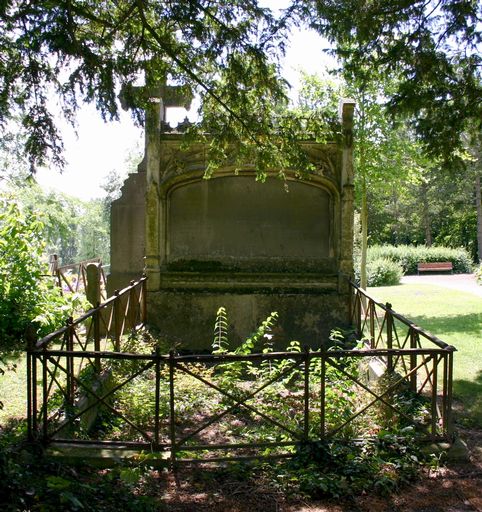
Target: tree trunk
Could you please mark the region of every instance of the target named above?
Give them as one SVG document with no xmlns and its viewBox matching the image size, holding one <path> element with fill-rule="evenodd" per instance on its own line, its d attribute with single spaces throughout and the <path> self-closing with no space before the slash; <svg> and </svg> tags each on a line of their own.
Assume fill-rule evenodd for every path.
<svg viewBox="0 0 482 512">
<path fill-rule="evenodd" d="M 480 171 L 476 173 L 475 190 L 476 203 L 477 215 L 477 240 L 478 256 L 479 262 L 482 262 L 482 208 L 481 179 L 481 175 Z"/>
<path fill-rule="evenodd" d="M 433 240 L 432 241 L 431 224 L 427 193 L 428 189 L 427 184 L 424 180 L 421 185 L 421 195 L 423 206 L 422 212 L 423 220 L 423 224 L 425 235 L 425 245 L 428 247 L 432 246 Z"/>
<path fill-rule="evenodd" d="M 361 248 L 360 271 L 360 286 L 363 290 L 367 288 L 367 265 L 368 231 L 368 212 L 367 195 L 366 178 L 364 175 L 362 178 L 361 203 L 361 212 L 360 216 L 361 230 Z"/>
</svg>

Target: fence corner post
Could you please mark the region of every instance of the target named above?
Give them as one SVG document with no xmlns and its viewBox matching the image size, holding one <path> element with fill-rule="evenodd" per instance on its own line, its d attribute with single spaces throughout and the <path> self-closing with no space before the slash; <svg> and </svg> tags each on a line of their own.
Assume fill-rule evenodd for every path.
<svg viewBox="0 0 482 512">
<path fill-rule="evenodd" d="M 36 428 L 37 407 L 36 374 L 34 367 L 36 364 L 34 353 L 36 337 L 33 332 L 29 329 L 27 333 L 27 342 L 26 346 L 27 358 L 27 437 L 29 442 L 32 442 L 34 438 L 34 431 Z"/>
<path fill-rule="evenodd" d="M 305 441 L 308 441 L 309 435 L 309 401 L 310 389 L 309 385 L 310 357 L 310 350 L 308 346 L 305 346 L 304 349 L 304 437 Z"/>
<path fill-rule="evenodd" d="M 120 351 L 120 347 L 122 331 L 122 320 L 120 310 L 121 312 L 120 303 L 120 295 L 119 290 L 115 290 L 114 293 L 115 299 L 113 303 L 114 328 L 114 348 L 116 352 Z"/>
<path fill-rule="evenodd" d="M 147 321 L 147 278 L 146 274 L 143 274 L 141 281 L 141 292 L 142 296 L 141 301 L 141 321 L 142 325 L 145 325 Z"/>
<path fill-rule="evenodd" d="M 94 342 L 94 352 L 100 352 L 100 317 L 101 313 L 99 301 L 95 306 L 93 318 Z M 95 359 L 95 367 L 98 374 L 101 370 L 101 363 L 100 356 L 96 354 Z"/>
<path fill-rule="evenodd" d="M 175 471 L 176 463 L 176 446 L 175 423 L 175 396 L 174 381 L 175 359 L 175 353 L 173 349 L 169 353 L 169 387 L 170 393 L 169 397 L 170 405 L 170 433 L 171 455 L 171 470 Z"/>
<path fill-rule="evenodd" d="M 391 304 L 387 302 L 385 305 L 386 309 L 386 335 L 387 333 L 386 343 L 388 352 L 387 361 L 387 371 L 392 372 L 393 370 L 393 357 L 392 353 L 393 345 L 393 317 L 391 312 L 392 308 Z"/>
</svg>

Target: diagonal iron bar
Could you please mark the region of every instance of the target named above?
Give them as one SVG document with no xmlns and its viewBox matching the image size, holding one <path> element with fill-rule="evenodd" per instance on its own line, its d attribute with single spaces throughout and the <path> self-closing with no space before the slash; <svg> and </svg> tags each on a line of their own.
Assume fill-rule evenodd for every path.
<svg viewBox="0 0 482 512">
<path fill-rule="evenodd" d="M 183 444 L 190 439 L 206 428 L 218 421 L 223 417 L 230 413 L 232 410 L 236 409 L 241 402 L 237 400 L 232 406 L 217 414 L 211 417 L 206 423 L 202 425 L 182 439 L 180 441 L 178 444 Z M 273 378 L 269 380 L 260 387 L 253 392 L 250 393 L 243 398 L 244 402 L 254 397 L 258 393 L 270 385 L 283 377 L 302 364 L 304 362 L 301 360 L 298 362 L 295 361 L 292 367 L 286 369 L 282 372 Z"/>
<path fill-rule="evenodd" d="M 424 427 L 423 425 L 415 421 L 410 417 L 382 398 L 387 394 L 397 387 L 401 383 L 411 374 L 408 374 L 402 377 L 389 387 L 380 395 L 378 395 L 365 385 L 346 371 L 329 357 L 327 357 L 327 361 L 333 366 L 344 374 L 356 384 L 375 397 L 375 400 L 373 400 L 366 406 L 352 416 L 335 429 L 329 432 L 327 435 L 333 435 L 361 414 L 378 401 L 380 401 L 397 413 L 409 420 L 410 422 Z M 410 372 L 411 373 L 416 372 L 422 365 L 422 364 Z"/>
<path fill-rule="evenodd" d="M 195 374 L 189 370 L 176 363 L 176 367 L 195 378 L 232 400 L 236 403 L 235 407 L 239 405 L 244 407 L 267 420 L 282 429 L 286 431 L 298 439 L 302 440 L 298 433 L 295 432 L 280 423 L 276 420 L 272 418 L 253 407 L 244 402 L 251 398 L 241 399 L 241 400 L 233 395 L 212 383 L 200 376 Z"/>
<path fill-rule="evenodd" d="M 426 378 L 423 382 L 418 390 L 419 395 L 423 390 L 428 382 L 433 389 L 433 379 L 431 378 L 433 373 L 433 370 L 429 370 L 427 364 L 432 358 L 433 357 L 423 358 L 422 356 L 424 366 L 426 371 Z"/>
<path fill-rule="evenodd" d="M 133 428 L 143 435 L 144 438 L 150 442 L 152 442 L 150 436 L 130 421 L 121 413 L 104 400 L 113 394 L 118 390 L 145 371 L 151 368 L 155 364 L 154 361 L 150 361 L 142 368 L 136 372 L 127 379 L 113 388 L 103 396 L 101 397 L 88 387 L 80 380 L 77 377 L 73 376 L 74 381 L 76 382 L 96 399 L 96 402 L 87 407 L 79 413 L 69 419 L 67 423 L 71 423 L 91 409 L 99 403 L 101 403 L 117 416 L 121 418 Z M 53 436 L 61 430 L 65 426 L 62 426 L 50 433 L 50 436 Z M 67 370 L 62 365 L 58 365 L 58 368 L 67 374 Z M 48 357 L 48 359 L 52 362 L 52 358 Z"/>
<path fill-rule="evenodd" d="M 61 345 L 60 350 L 61 352 L 64 348 L 66 343 L 66 338 L 67 337 L 63 336 Z M 47 395 L 50 395 L 50 392 L 53 385 L 53 383 L 51 382 L 47 389 Z M 59 362 L 61 357 L 61 355 L 58 355 L 57 358 L 57 362 Z"/>
</svg>

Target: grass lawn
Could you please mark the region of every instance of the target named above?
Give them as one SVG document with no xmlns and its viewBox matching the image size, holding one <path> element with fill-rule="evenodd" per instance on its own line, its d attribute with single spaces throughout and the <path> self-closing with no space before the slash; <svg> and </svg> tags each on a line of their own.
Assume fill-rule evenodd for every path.
<svg viewBox="0 0 482 512">
<path fill-rule="evenodd" d="M 397 286 L 370 288 L 368 293 L 381 302 L 390 302 L 394 310 L 403 315 L 457 349 L 454 358 L 454 395 L 462 401 L 469 416 L 470 422 L 482 427 L 482 299 L 474 295 L 437 286 L 425 284 L 403 284 Z"/>
<path fill-rule="evenodd" d="M 26 406 L 26 358 L 22 357 L 17 360 L 12 359 L 8 361 L 8 365 L 16 364 L 16 371 L 8 370 L 2 364 L 2 368 L 5 369 L 5 374 L 0 376 L 0 402 L 3 402 L 4 407 L 0 411 L 0 425 L 4 424 L 7 419 L 11 417 L 18 417 L 16 418 L 26 417 L 27 413 Z"/>
</svg>

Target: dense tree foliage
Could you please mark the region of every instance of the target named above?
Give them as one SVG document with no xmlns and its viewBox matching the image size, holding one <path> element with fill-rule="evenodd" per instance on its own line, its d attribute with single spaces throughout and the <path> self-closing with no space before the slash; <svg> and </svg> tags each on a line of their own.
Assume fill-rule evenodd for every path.
<svg viewBox="0 0 482 512">
<path fill-rule="evenodd" d="M 46 276 L 47 265 L 44 259 L 44 244 L 42 240 L 43 225 L 35 213 L 21 209 L 13 198 L 4 197 L 0 199 L 0 356 L 14 352 L 22 347 L 28 336 L 42 336 L 58 328 L 71 312 L 71 304 L 64 299 L 52 279 Z"/>
<path fill-rule="evenodd" d="M 289 30 L 294 24 L 309 25 L 328 37 L 346 67 L 361 79 L 373 70 L 382 75 L 395 68 L 401 77 L 398 87 L 387 100 L 392 112 L 414 114 L 413 125 L 431 151 L 451 160 L 469 120 L 480 128 L 481 110 L 480 55 L 480 4 L 475 0 L 406 1 L 398 0 L 390 2 L 291 0 L 289 7 L 276 16 L 268 8 L 261 8 L 256 0 L 199 0 L 159 2 L 155 0 L 88 1 L 72 0 L 3 0 L 0 5 L 0 122 L 6 131 L 11 125 L 11 119 L 18 115 L 28 136 L 25 147 L 33 167 L 50 159 L 61 165 L 62 142 L 54 120 L 51 97 L 55 96 L 65 117 L 71 121 L 82 101 L 94 102 L 104 118 L 116 117 L 118 109 L 117 94 L 121 85 L 132 85 L 146 72 L 149 84 L 168 81 L 189 87 L 200 96 L 204 114 L 204 128 L 214 135 L 212 157 L 216 162 L 226 157 L 226 144 L 236 140 L 239 152 L 257 165 L 261 172 L 271 164 L 281 168 L 299 163 L 301 156 L 292 142 L 300 125 L 294 120 L 273 123 L 276 106 L 286 101 L 286 85 L 279 77 L 278 57 L 284 50 Z"/>
<path fill-rule="evenodd" d="M 105 199 L 93 199 L 89 201 L 83 201 L 62 193 L 51 191 L 45 192 L 33 179 L 9 188 L 9 195 L 27 212 L 35 213 L 41 222 L 42 227 L 39 234 L 44 246 L 43 255 L 57 254 L 63 264 L 69 264 L 85 259 L 96 257 L 101 257 L 104 262 L 108 264 L 109 256 L 109 212 Z"/>
<path fill-rule="evenodd" d="M 374 198 L 383 197 L 391 190 L 402 190 L 421 175 L 421 162 L 425 160 L 422 155 L 420 145 L 406 125 L 395 125 L 385 114 L 383 99 L 398 84 L 397 79 L 393 77 L 389 80 L 374 76 L 369 80 L 360 81 L 357 77 L 346 72 L 336 77 L 326 78 L 304 75 L 303 86 L 300 92 L 300 104 L 302 111 L 313 112 L 320 110 L 334 110 L 338 97 L 349 96 L 356 101 L 355 122 L 355 175 L 356 195 L 360 226 L 359 262 L 361 267 L 358 271 L 362 288 L 367 288 L 367 256 L 369 227 L 369 209 Z"/>
<path fill-rule="evenodd" d="M 0 121 L 5 127 L 12 115 L 20 111 L 23 126 L 28 135 L 26 146 L 33 167 L 51 158 L 61 166 L 60 154 L 62 143 L 53 118 L 49 97 L 55 94 L 66 117 L 72 120 L 80 101 L 94 102 L 104 118 L 116 118 L 119 107 L 117 97 L 120 85 L 133 85 L 145 73 L 150 84 L 168 81 L 194 89 L 204 100 L 214 100 L 214 105 L 222 107 L 223 115 L 214 115 L 212 107 L 208 120 L 209 130 L 217 135 L 218 146 L 235 137 L 254 147 L 263 147 L 260 134 L 270 133 L 272 106 L 285 99 L 285 83 L 278 80 L 275 54 L 283 45 L 286 23 L 283 19 L 275 20 L 269 10 L 258 7 L 257 2 L 249 0 L 219 1 L 162 2 L 146 0 L 106 2 L 86 1 L 40 0 L 38 1 L 0 2 Z"/>
<path fill-rule="evenodd" d="M 463 247 L 468 250 L 474 261 L 478 259 L 477 240 L 477 223 L 475 201 L 475 188 L 470 169 L 459 173 L 442 173 L 438 167 L 428 167 L 420 179 L 402 186 L 394 185 L 376 194 L 369 194 L 369 236 L 372 244 L 401 244 L 434 245 L 450 247 Z"/>
<path fill-rule="evenodd" d="M 362 0 L 327 1 L 323 0 L 296 0 L 296 4 L 300 18 L 307 21 L 329 39 L 335 47 L 334 51 L 342 60 L 344 68 L 360 81 L 370 81 L 373 73 L 387 77 L 396 73 L 399 79 L 396 89 L 386 98 L 390 113 L 408 115 L 412 125 L 432 156 L 442 156 L 444 161 L 453 162 L 458 156 L 455 150 L 463 147 L 463 134 L 473 122 L 480 131 L 482 120 L 481 44 L 482 38 L 480 29 L 482 17 L 482 4 L 476 0 L 396 0 L 388 2 L 381 0 L 369 2 Z"/>
</svg>

